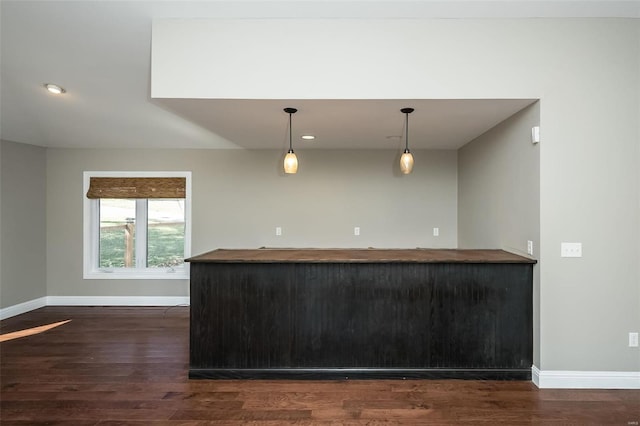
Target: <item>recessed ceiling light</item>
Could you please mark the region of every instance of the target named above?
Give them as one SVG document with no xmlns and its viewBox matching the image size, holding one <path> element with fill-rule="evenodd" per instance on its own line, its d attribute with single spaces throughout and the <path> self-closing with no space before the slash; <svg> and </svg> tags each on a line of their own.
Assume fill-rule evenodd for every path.
<svg viewBox="0 0 640 426">
<path fill-rule="evenodd" d="M 302 134 L 301 139 L 306 140 L 314 140 L 315 138 L 315 136 L 311 135 L 303 135 Z"/>
<path fill-rule="evenodd" d="M 62 94 L 66 92 L 66 90 L 60 86 L 59 86 L 55 84 L 47 83 L 43 85 L 50 93 L 57 94 Z"/>
</svg>

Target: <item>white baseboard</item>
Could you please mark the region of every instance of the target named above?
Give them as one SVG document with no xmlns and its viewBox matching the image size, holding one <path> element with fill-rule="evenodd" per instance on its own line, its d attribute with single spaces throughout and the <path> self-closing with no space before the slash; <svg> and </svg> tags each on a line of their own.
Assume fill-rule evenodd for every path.
<svg viewBox="0 0 640 426">
<path fill-rule="evenodd" d="M 2 320 L 28 312 L 37 309 L 44 307 L 47 303 L 47 297 L 42 297 L 25 302 L 0 309 L 0 320 Z"/>
<path fill-rule="evenodd" d="M 532 380 L 535 385 L 540 388 L 582 389 L 640 389 L 640 372 L 630 371 L 623 372 L 613 371 L 555 371 L 557 370 L 543 371 L 539 370 L 536 366 L 532 366 Z"/>
<path fill-rule="evenodd" d="M 48 296 L 35 299 L 15 305 L 0 309 L 0 320 L 2 320 L 38 309 L 47 306 L 180 306 L 190 306 L 190 296 Z"/>
<path fill-rule="evenodd" d="M 189 296 L 48 296 L 46 304 L 49 306 L 172 306 L 183 305 L 187 306 L 191 303 Z"/>
</svg>

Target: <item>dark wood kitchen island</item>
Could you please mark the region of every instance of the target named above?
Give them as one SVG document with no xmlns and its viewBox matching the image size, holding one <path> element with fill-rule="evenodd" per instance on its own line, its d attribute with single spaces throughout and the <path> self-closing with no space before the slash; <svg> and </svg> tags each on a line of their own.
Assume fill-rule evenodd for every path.
<svg viewBox="0 0 640 426">
<path fill-rule="evenodd" d="M 282 249 L 226 250 L 221 249 L 188 259 L 191 264 L 190 370 L 189 378 L 245 379 L 447 378 L 531 380 L 532 360 L 532 285 L 534 260 L 498 250 L 386 249 Z"/>
</svg>

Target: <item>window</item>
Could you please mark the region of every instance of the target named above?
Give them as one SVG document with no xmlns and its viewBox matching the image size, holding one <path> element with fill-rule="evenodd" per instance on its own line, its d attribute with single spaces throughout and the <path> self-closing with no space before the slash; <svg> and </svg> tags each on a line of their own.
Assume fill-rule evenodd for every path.
<svg viewBox="0 0 640 426">
<path fill-rule="evenodd" d="M 84 279 L 189 279 L 188 265 L 184 261 L 190 254 L 190 172 L 84 172 Z"/>
</svg>

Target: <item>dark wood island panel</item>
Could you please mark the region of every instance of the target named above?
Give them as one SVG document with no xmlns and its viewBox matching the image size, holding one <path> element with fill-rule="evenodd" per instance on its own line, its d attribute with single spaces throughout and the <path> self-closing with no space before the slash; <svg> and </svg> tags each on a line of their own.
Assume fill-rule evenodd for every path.
<svg viewBox="0 0 640 426">
<path fill-rule="evenodd" d="M 313 379 L 352 378 L 423 378 L 530 379 L 532 360 L 532 279 L 534 260 L 497 250 L 300 250 L 265 249 L 261 250 L 217 250 L 191 259 L 190 378 L 309 378 Z"/>
</svg>

